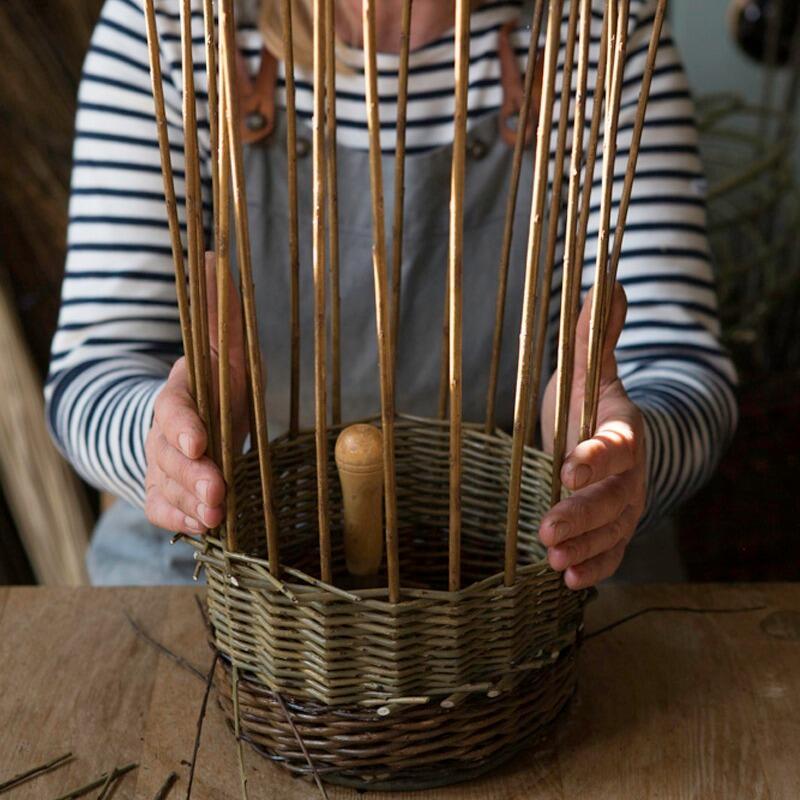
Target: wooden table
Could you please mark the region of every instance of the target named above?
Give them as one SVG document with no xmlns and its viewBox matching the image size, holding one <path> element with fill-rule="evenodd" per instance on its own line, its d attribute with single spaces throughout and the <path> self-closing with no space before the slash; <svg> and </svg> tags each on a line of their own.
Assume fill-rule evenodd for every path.
<svg viewBox="0 0 800 800">
<path fill-rule="evenodd" d="M 604 589 L 588 611 L 589 632 L 634 611 L 651 605 L 735 607 L 765 605 L 767 610 L 733 614 L 650 613 L 584 643 L 579 691 L 549 753 L 522 755 L 499 773 L 462 787 L 392 797 L 474 800 L 698 798 L 800 798 L 800 584 L 796 585 L 615 587 Z M 171 770 L 181 777 L 170 797 L 183 798 L 204 684 L 134 633 L 126 611 L 150 633 L 205 672 L 211 659 L 192 588 L 63 590 L 26 588 L 0 590 L 0 781 L 71 749 L 78 756 L 73 763 L 7 794 L 10 800 L 53 798 L 119 764 L 134 761 L 141 765 L 120 783 L 115 799 L 151 800 Z M 193 799 L 239 800 L 235 744 L 212 695 L 204 725 Z M 251 800 L 314 800 L 318 790 L 245 749 Z M 329 788 L 331 800 L 354 800 L 355 791 Z"/>
</svg>

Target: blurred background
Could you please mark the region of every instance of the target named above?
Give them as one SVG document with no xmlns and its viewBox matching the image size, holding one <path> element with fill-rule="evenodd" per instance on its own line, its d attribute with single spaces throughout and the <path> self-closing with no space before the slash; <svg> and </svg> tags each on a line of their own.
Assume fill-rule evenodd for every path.
<svg viewBox="0 0 800 800">
<path fill-rule="evenodd" d="M 795 139 L 796 105 L 800 88 L 800 13 L 794 0 L 671 0 L 672 26 L 698 105 L 703 154 L 709 181 L 709 215 L 725 339 L 739 367 L 741 418 L 738 433 L 714 480 L 682 510 L 677 520 L 682 557 L 691 580 L 796 580 L 800 575 L 800 166 Z M 3 0 L 0 10 L 0 176 L 0 583 L 84 583 L 83 555 L 101 498 L 78 481 L 57 455 L 45 432 L 41 394 L 50 340 L 56 324 L 64 259 L 72 132 L 81 63 L 103 0 Z"/>
</svg>

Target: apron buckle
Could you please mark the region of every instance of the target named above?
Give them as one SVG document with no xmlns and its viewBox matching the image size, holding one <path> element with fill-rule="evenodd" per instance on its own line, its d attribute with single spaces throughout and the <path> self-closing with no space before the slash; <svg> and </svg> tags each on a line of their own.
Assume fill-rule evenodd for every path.
<svg viewBox="0 0 800 800">
<path fill-rule="evenodd" d="M 524 87 L 520 74 L 519 67 L 511 40 L 511 36 L 517 26 L 516 20 L 512 20 L 502 26 L 499 33 L 498 50 L 501 73 L 501 84 L 503 92 L 503 99 L 498 122 L 501 136 L 509 146 L 515 146 L 517 129 L 520 124 L 525 124 L 524 142 L 527 146 L 532 142 L 541 95 L 543 76 L 541 55 L 537 53 L 532 101 L 529 108 L 528 119 L 523 122 L 519 117 L 523 101 Z"/>
<path fill-rule="evenodd" d="M 237 50 L 237 78 L 240 100 L 240 125 L 242 140 L 245 144 L 251 145 L 263 140 L 271 134 L 275 125 L 275 95 L 277 79 L 277 60 L 267 49 L 263 47 L 260 69 L 254 80 L 250 77 L 245 59 L 241 52 Z"/>
</svg>

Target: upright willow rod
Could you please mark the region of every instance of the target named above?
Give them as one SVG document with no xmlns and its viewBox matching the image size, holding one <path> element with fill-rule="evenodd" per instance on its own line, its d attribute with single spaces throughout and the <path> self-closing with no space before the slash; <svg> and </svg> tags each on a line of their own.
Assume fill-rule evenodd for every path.
<svg viewBox="0 0 800 800">
<path fill-rule="evenodd" d="M 611 42 L 611 21 L 613 14 L 613 3 L 607 2 L 605 8 L 594 91 L 589 140 L 586 153 L 586 161 L 579 219 L 575 247 L 574 261 L 578 274 L 572 288 L 572 294 L 569 300 L 569 319 L 568 328 L 570 335 L 565 344 L 567 350 L 564 355 L 565 371 L 560 378 L 566 382 L 562 405 L 557 413 L 554 443 L 553 483 L 551 487 L 551 497 L 560 498 L 560 473 L 563 462 L 569 421 L 568 417 L 571 400 L 571 383 L 574 364 L 574 339 L 580 304 L 580 296 L 593 188 L 597 162 L 597 156 L 609 61 L 609 49 Z"/>
<path fill-rule="evenodd" d="M 238 551 L 236 524 L 236 492 L 234 470 L 235 457 L 232 427 L 232 411 L 230 369 L 230 341 L 229 337 L 230 319 L 231 274 L 230 253 L 230 190 L 231 168 L 230 143 L 227 127 L 223 124 L 220 134 L 218 153 L 218 175 L 219 179 L 216 212 L 218 223 L 216 237 L 216 275 L 218 328 L 217 334 L 221 468 L 226 485 L 226 502 L 225 529 L 227 549 L 232 552 Z M 218 99 L 219 119 L 225 121 L 227 114 L 224 89 Z"/>
<path fill-rule="evenodd" d="M 181 331 L 190 395 L 196 398 L 196 379 L 192 330 L 186 275 L 174 183 L 169 137 L 166 116 L 157 27 L 154 5 L 154 0 L 145 0 L 144 7 L 151 79 L 155 110 L 155 115 L 165 199 L 175 275 L 175 281 Z"/>
<path fill-rule="evenodd" d="M 328 511 L 329 507 L 327 420 L 327 370 L 325 266 L 325 145 L 324 141 L 326 60 L 325 31 L 325 0 L 314 0 L 313 9 L 313 188 L 312 241 L 314 295 L 314 378 L 315 400 L 315 435 L 317 470 L 317 496 L 321 579 L 330 584 L 332 577 L 330 528 Z"/>
<path fill-rule="evenodd" d="M 583 157 L 584 129 L 586 114 L 586 97 L 591 38 L 592 0 L 581 0 L 580 15 L 580 30 L 577 80 L 566 223 L 562 283 L 559 341 L 557 359 L 557 385 L 551 495 L 551 505 L 559 501 L 561 494 L 561 482 L 560 473 L 565 450 L 573 364 L 575 328 L 574 299 L 577 285 L 579 290 L 582 271 L 582 259 L 577 259 L 576 240 L 578 233 L 578 206 L 580 198 L 580 182 Z M 587 173 L 586 180 L 591 184 L 594 176 Z"/>
<path fill-rule="evenodd" d="M 256 315 L 245 184 L 238 97 L 235 84 L 236 69 L 235 54 L 235 24 L 232 0 L 220 0 L 220 58 L 224 83 L 227 135 L 229 142 L 239 269 L 244 317 L 245 338 L 251 388 L 251 398 L 255 424 L 254 438 L 258 457 L 270 572 L 276 576 L 279 572 L 279 538 L 273 500 L 272 470 L 264 389 L 265 378 L 260 351 Z"/>
<path fill-rule="evenodd" d="M 606 45 L 607 51 L 606 55 L 608 68 L 605 77 L 605 98 L 611 97 L 611 84 L 613 73 L 614 54 L 617 35 L 617 27 L 618 5 L 621 0 L 606 0 L 606 10 L 608 18 L 608 37 L 606 41 Z"/>
<path fill-rule="evenodd" d="M 209 392 L 210 364 L 209 340 L 208 336 L 202 213 L 195 90 L 193 68 L 191 13 L 190 0 L 181 0 L 180 13 L 182 63 L 185 184 L 187 231 L 187 247 L 189 267 L 190 309 L 194 355 L 196 398 L 200 417 L 206 427 L 210 453 L 214 453 L 212 415 Z"/>
<path fill-rule="evenodd" d="M 527 251 L 514 415 L 505 547 L 505 586 L 513 586 L 516 576 L 518 531 L 522 469 L 530 394 L 530 375 L 533 326 L 539 275 L 539 258 L 543 233 L 543 218 L 548 180 L 549 153 L 558 55 L 560 47 L 560 25 L 564 0 L 553 0 L 549 10 L 543 81 L 543 95 L 541 100 L 537 133 L 532 200 Z"/>
<path fill-rule="evenodd" d="M 609 292 L 613 291 L 613 286 L 616 280 L 621 253 L 624 235 L 641 145 L 644 125 L 658 50 L 666 11 L 667 0 L 659 0 L 655 15 L 635 118 L 623 187 L 609 268 Z M 603 325 L 607 325 L 611 308 L 607 308 Z"/>
<path fill-rule="evenodd" d="M 401 29 L 398 74 L 396 136 L 395 159 L 392 270 L 391 345 L 393 368 L 396 377 L 396 360 L 399 343 L 399 325 L 401 301 L 404 218 L 406 138 L 410 43 L 410 28 L 412 9 L 412 0 L 403 0 L 401 19 Z"/>
<path fill-rule="evenodd" d="M 396 491 L 394 416 L 395 412 L 394 378 L 391 354 L 391 338 L 386 255 L 385 224 L 381 154 L 375 11 L 375 0 L 363 0 L 362 13 L 369 140 L 370 181 L 373 225 L 373 260 L 382 417 L 385 513 L 388 584 L 390 602 L 398 603 L 400 591 Z"/>
<path fill-rule="evenodd" d="M 217 85 L 217 70 L 215 22 L 213 0 L 203 0 L 203 13 L 205 44 L 207 85 L 210 148 L 211 173 L 212 177 L 212 191 L 214 215 L 214 227 L 215 241 L 219 228 L 219 161 L 218 157 L 219 139 L 219 109 Z"/>
<path fill-rule="evenodd" d="M 562 89 L 560 99 L 560 112 L 551 195 L 541 296 L 536 324 L 529 413 L 530 417 L 527 423 L 527 444 L 533 446 L 539 415 L 540 389 L 542 376 L 545 347 L 548 332 L 554 268 L 561 208 L 565 158 L 567 150 L 567 135 L 572 92 L 572 77 L 577 31 L 579 2 L 571 0 L 562 78 Z M 573 139 L 576 130 L 573 125 Z"/>
<path fill-rule="evenodd" d="M 599 347 L 602 351 L 611 314 L 611 301 L 616 281 L 629 208 L 637 166 L 652 81 L 666 10 L 666 0 L 659 0 L 654 19 L 643 78 L 639 96 L 621 197 L 619 207 L 613 247 L 608 266 L 602 314 L 600 318 Z M 591 430 L 595 428 L 599 399 L 599 377 L 592 386 Z"/>
<path fill-rule="evenodd" d="M 217 77 L 216 38 L 213 0 L 203 0 L 203 22 L 206 64 L 208 121 L 209 125 L 209 143 L 212 186 L 212 208 L 213 246 L 215 246 L 219 228 L 219 186 L 218 163 L 219 131 Z M 212 419 L 214 460 L 221 465 L 221 420 L 214 417 L 213 402 L 210 398 Z M 213 375 L 211 365 L 211 348 L 209 342 L 207 366 L 209 381 L 213 383 Z M 200 247 L 201 265 L 205 260 L 205 249 L 201 240 Z M 204 272 L 203 285 L 205 292 L 205 276 Z"/>
<path fill-rule="evenodd" d="M 570 308 L 572 316 L 570 328 L 574 331 L 579 311 L 581 284 L 588 232 L 588 224 L 591 211 L 591 202 L 597 162 L 597 154 L 602 119 L 609 51 L 611 4 L 606 2 L 596 75 L 589 140 L 586 153 L 586 161 L 580 211 L 575 249 L 575 263 L 581 265 L 580 277 L 575 283 Z"/>
<path fill-rule="evenodd" d="M 613 38 L 614 57 L 611 66 L 610 92 L 607 98 L 603 145 L 603 168 L 600 218 L 598 233 L 594 288 L 591 311 L 585 389 L 580 430 L 580 441 L 587 439 L 593 435 L 596 424 L 599 394 L 605 314 L 611 300 L 613 287 L 609 286 L 608 277 L 610 222 L 615 172 L 618 127 L 627 40 L 629 0 L 621 0 L 616 23 L 616 34 Z"/>
<path fill-rule="evenodd" d="M 467 123 L 467 107 L 469 82 L 470 16 L 471 9 L 470 0 L 456 0 L 455 35 L 455 104 L 450 207 L 448 274 L 450 444 L 449 561 L 449 591 L 459 591 L 461 579 L 461 534 L 462 518 L 461 497 L 462 463 L 463 335 L 463 242 Z"/>
<path fill-rule="evenodd" d="M 439 387 L 438 396 L 437 415 L 439 419 L 443 420 L 447 418 L 449 390 L 449 350 L 450 328 L 449 309 L 450 279 L 448 270 L 445 275 L 445 288 L 442 321 L 442 332 Z"/>
<path fill-rule="evenodd" d="M 522 101 L 519 112 L 512 163 L 509 191 L 507 196 L 503 236 L 498 273 L 498 279 L 492 349 L 489 374 L 485 424 L 485 432 L 490 435 L 494 430 L 496 422 L 496 400 L 505 313 L 510 256 L 522 161 L 535 83 L 536 67 L 538 60 L 538 45 L 544 9 L 544 0 L 536 0 L 532 17 Z"/>
<path fill-rule="evenodd" d="M 336 93 L 335 11 L 335 0 L 325 0 L 325 99 L 326 103 L 325 134 L 327 178 L 328 252 L 330 272 L 332 357 L 331 398 L 332 421 L 334 425 L 340 424 L 342 416 L 341 403 L 342 382 L 341 367 L 341 319 L 338 190 Z"/>
<path fill-rule="evenodd" d="M 619 207 L 617 224 L 607 280 L 606 294 L 611 298 L 616 278 L 627 217 L 638 160 L 645 117 L 652 81 L 656 58 L 666 11 L 666 0 L 659 0 L 655 15 L 633 130 L 622 195 Z M 557 399 L 557 423 L 554 450 L 554 470 L 560 470 L 564 455 L 567 423 L 565 410 L 560 412 Z M 601 342 L 605 337 L 610 314 L 610 303 L 606 308 L 602 319 L 603 326 L 599 337 Z M 558 484 L 554 489 L 552 498 L 554 503 L 560 498 L 560 474 Z M 568 392 L 566 398 L 566 405 L 570 404 Z M 596 386 L 599 392 L 599 380 Z"/>
<path fill-rule="evenodd" d="M 289 436 L 296 437 L 299 431 L 300 350 L 299 248 L 298 215 L 297 140 L 296 92 L 294 73 L 294 60 L 292 0 L 281 0 L 281 10 L 282 32 L 284 55 L 287 138 L 287 183 L 288 189 L 290 280 L 290 405 Z"/>
</svg>

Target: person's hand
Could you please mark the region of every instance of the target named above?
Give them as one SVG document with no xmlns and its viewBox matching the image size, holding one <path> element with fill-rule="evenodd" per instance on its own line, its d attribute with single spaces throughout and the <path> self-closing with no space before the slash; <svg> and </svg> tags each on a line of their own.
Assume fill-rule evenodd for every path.
<svg viewBox="0 0 800 800">
<path fill-rule="evenodd" d="M 221 472 L 209 456 L 207 431 L 199 415 L 197 405 L 189 393 L 186 360 L 182 357 L 174 365 L 164 386 L 155 401 L 153 422 L 145 443 L 145 450 L 147 462 L 145 512 L 148 520 L 156 526 L 172 532 L 201 533 L 220 524 L 224 516 L 225 483 Z M 231 392 L 235 447 L 240 448 L 246 435 L 248 422 L 248 407 L 246 398 L 243 338 L 238 293 L 232 289 L 229 301 L 229 331 Z M 206 257 L 206 274 L 213 383 L 213 409 L 218 409 L 217 299 L 214 254 L 208 253 Z"/>
<path fill-rule="evenodd" d="M 557 504 L 543 518 L 540 528 L 540 540 L 548 549 L 548 560 L 554 570 L 564 573 L 565 585 L 574 590 L 587 588 L 614 574 L 618 568 L 645 508 L 646 498 L 645 440 L 642 415 L 628 397 L 618 377 L 614 350 L 625 320 L 627 305 L 624 291 L 618 283 L 615 288 L 611 313 L 603 356 L 596 432 L 592 438 L 577 444 L 585 383 L 591 297 L 587 298 L 578 321 L 566 453 L 561 475 L 563 485 L 574 493 Z M 553 375 L 546 390 L 541 417 L 544 447 L 550 453 L 553 449 L 556 379 Z"/>
</svg>

